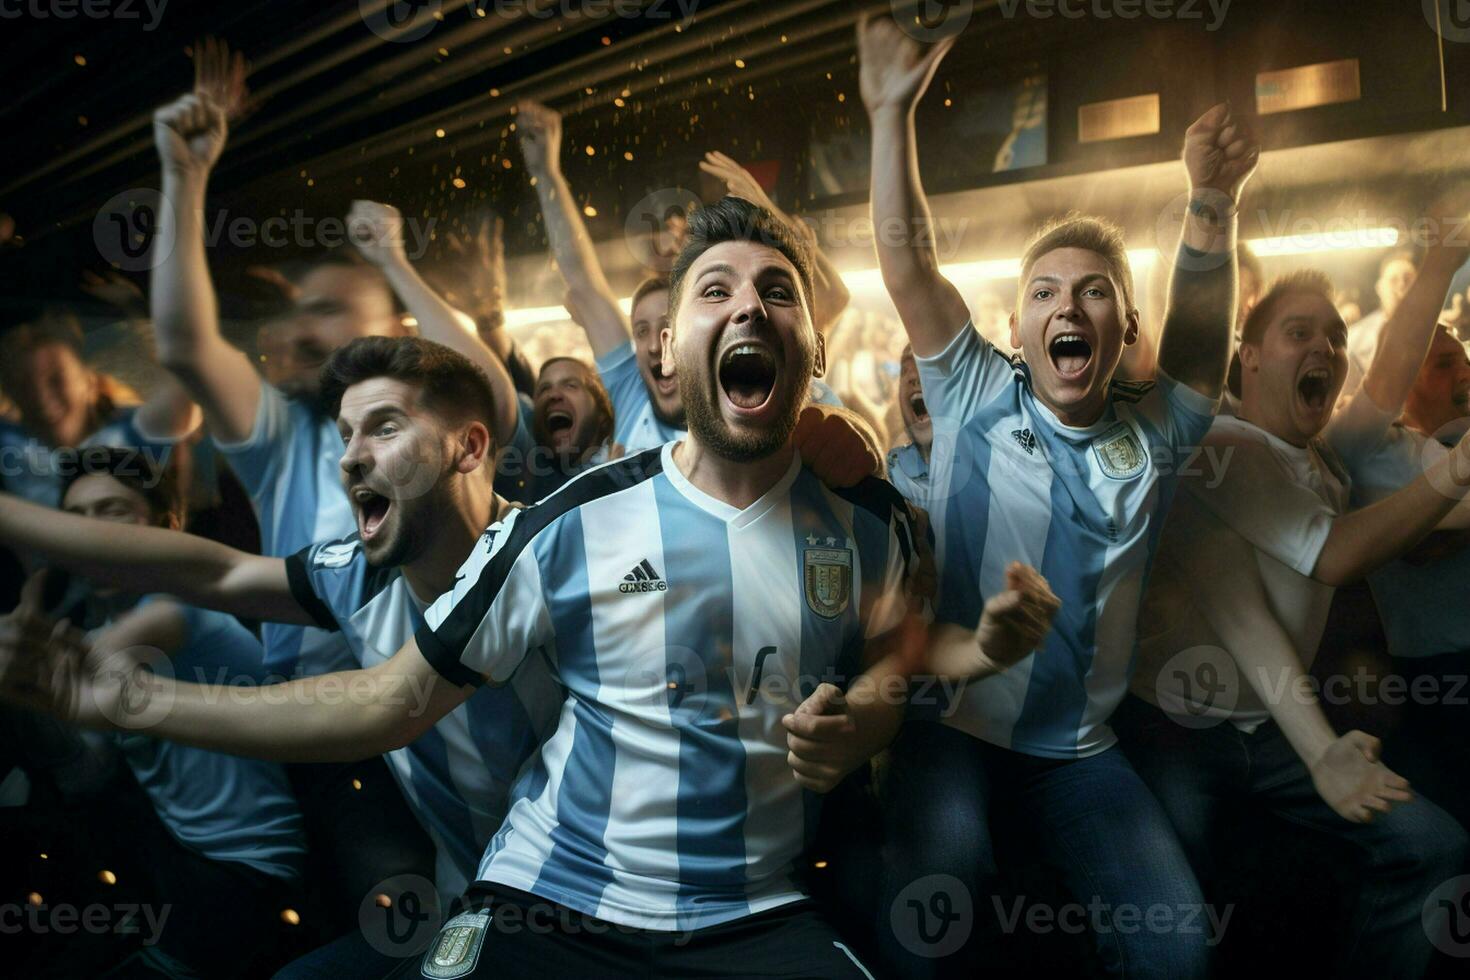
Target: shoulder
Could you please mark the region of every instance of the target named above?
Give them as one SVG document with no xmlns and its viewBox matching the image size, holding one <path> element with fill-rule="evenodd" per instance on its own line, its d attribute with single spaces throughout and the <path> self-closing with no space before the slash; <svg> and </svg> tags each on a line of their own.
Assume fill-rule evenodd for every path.
<svg viewBox="0 0 1470 980">
<path fill-rule="evenodd" d="M 1110 382 L 1108 389 L 1108 395 L 1112 400 L 1127 403 L 1138 403 L 1152 391 L 1157 388 L 1157 383 L 1153 381 L 1137 381 L 1116 379 Z"/>
</svg>

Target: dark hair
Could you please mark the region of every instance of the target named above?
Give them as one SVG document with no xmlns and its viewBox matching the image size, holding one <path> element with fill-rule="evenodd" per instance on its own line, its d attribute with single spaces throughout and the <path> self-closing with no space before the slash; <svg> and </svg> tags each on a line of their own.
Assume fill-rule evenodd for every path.
<svg viewBox="0 0 1470 980">
<path fill-rule="evenodd" d="M 89 446 L 77 449 L 77 464 L 64 475 L 62 483 L 62 500 L 79 479 L 90 475 L 107 474 L 144 498 L 155 522 L 181 528 L 184 508 L 173 466 L 158 467 L 143 453 L 136 448 Z"/>
<path fill-rule="evenodd" d="M 1325 272 L 1314 269 L 1300 269 L 1282 276 L 1273 281 L 1247 316 L 1241 328 L 1241 343 L 1260 343 L 1280 301 L 1284 296 L 1294 293 L 1306 293 L 1319 295 L 1334 303 L 1334 290 L 1330 279 Z"/>
<path fill-rule="evenodd" d="M 17 379 L 15 372 L 24 370 L 23 359 L 34 351 L 53 345 L 65 346 L 80 360 L 85 361 L 83 331 L 75 316 L 64 310 L 48 309 L 32 320 L 16 325 L 0 335 L 0 385 L 13 385 Z"/>
<path fill-rule="evenodd" d="M 388 377 L 419 387 L 423 402 L 457 421 L 477 420 L 494 432 L 495 401 L 492 387 L 484 372 L 466 357 L 443 345 L 417 337 L 391 337 L 371 336 L 354 339 L 333 353 L 321 370 L 320 385 L 322 402 L 333 419 L 339 416 L 342 396 L 349 387 L 373 378 Z"/>
<path fill-rule="evenodd" d="M 648 294 L 657 291 L 670 289 L 670 278 L 666 275 L 655 275 L 646 278 L 638 284 L 632 295 L 630 309 L 635 308 L 640 301 Z"/>
<path fill-rule="evenodd" d="M 585 386 L 598 410 L 601 415 L 602 420 L 594 432 L 594 442 L 599 445 L 611 439 L 615 425 L 615 413 L 610 397 L 600 377 L 594 369 L 580 358 L 569 356 L 554 356 L 544 361 L 539 368 L 537 378 L 538 382 L 548 367 L 559 362 L 569 362 L 578 366 L 582 373 Z"/>
<path fill-rule="evenodd" d="M 677 304 L 685 277 L 699 256 L 716 245 L 731 241 L 746 241 L 774 248 L 789 260 L 797 270 L 809 316 L 811 312 L 813 288 L 812 263 L 808 247 L 769 211 L 738 197 L 727 196 L 714 203 L 699 208 L 689 217 L 689 233 L 685 244 L 674 261 L 670 273 L 670 296 L 671 312 Z"/>
</svg>

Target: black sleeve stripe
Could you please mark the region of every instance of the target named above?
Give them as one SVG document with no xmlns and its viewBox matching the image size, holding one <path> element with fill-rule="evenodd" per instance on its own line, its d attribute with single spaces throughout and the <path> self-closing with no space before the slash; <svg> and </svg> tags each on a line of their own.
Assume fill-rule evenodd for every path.
<svg viewBox="0 0 1470 980">
<path fill-rule="evenodd" d="M 594 500 L 629 489 L 659 474 L 662 469 L 662 448 L 656 447 L 630 457 L 625 457 L 584 472 L 541 501 L 519 512 L 508 530 L 505 543 L 480 573 L 474 585 L 435 630 L 425 625 L 418 633 L 420 649 L 435 667 L 449 677 L 441 661 L 459 662 L 459 658 L 498 595 L 519 556 L 536 537 L 559 518 Z"/>
<path fill-rule="evenodd" d="M 869 477 L 852 487 L 831 489 L 839 496 L 871 514 L 885 526 L 891 526 L 895 531 L 904 565 L 908 567 L 913 551 L 909 531 L 909 504 L 888 481 L 874 477 Z"/>
<path fill-rule="evenodd" d="M 432 629 L 424 624 L 414 636 L 421 653 L 427 662 L 443 677 L 456 685 L 478 687 L 485 683 L 485 678 L 477 672 L 465 666 L 454 651 L 436 636 Z"/>
<path fill-rule="evenodd" d="M 312 545 L 288 557 L 285 561 L 289 587 L 294 598 L 320 628 L 335 632 L 340 630 L 339 624 L 329 608 L 321 599 L 314 589 L 306 565 Z"/>
</svg>

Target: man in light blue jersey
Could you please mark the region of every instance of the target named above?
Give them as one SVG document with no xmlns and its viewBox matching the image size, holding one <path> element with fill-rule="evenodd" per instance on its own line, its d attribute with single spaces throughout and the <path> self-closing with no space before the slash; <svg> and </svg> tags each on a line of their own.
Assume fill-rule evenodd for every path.
<svg viewBox="0 0 1470 980">
<path fill-rule="evenodd" d="M 933 424 L 925 401 L 912 345 L 906 345 L 901 355 L 897 397 L 900 414 L 909 443 L 890 450 L 887 459 L 888 478 L 905 499 L 916 507 L 927 508 L 930 488 L 929 465 L 934 435 Z"/>
<path fill-rule="evenodd" d="M 169 737 L 279 756 L 335 758 L 388 749 L 411 741 L 485 683 L 507 685 L 539 657 L 567 691 L 556 729 L 516 787 L 505 823 L 488 848 L 465 906 L 414 967 L 424 976 L 666 975 L 863 977 L 869 975 L 807 901 L 793 866 L 818 815 L 819 797 L 888 742 L 901 719 L 910 673 L 923 650 L 903 584 L 913 545 L 901 497 L 872 479 L 847 490 L 828 489 L 795 452 L 792 439 L 817 359 L 805 254 L 769 217 L 745 202 L 729 198 L 696 214 L 673 278 L 681 302 L 668 338 L 692 426 L 687 439 L 592 469 L 533 507 L 511 512 L 472 552 L 413 639 L 386 663 L 337 677 L 295 679 L 281 697 L 209 705 L 206 690 L 142 674 L 44 671 L 51 689 L 7 694 L 71 706 L 71 716 L 96 725 L 120 698 L 166 714 L 157 724 Z M 950 649 L 945 672 L 962 676 L 999 670 L 1036 647 L 1056 607 L 1043 582 L 1016 569 L 1019 587 L 992 599 L 978 631 Z M 74 638 L 59 636 L 37 654 L 54 664 Z M 322 696 L 344 682 L 361 692 L 348 706 Z M 402 704 L 407 689 L 425 692 L 417 704 Z M 5 665 L 29 662 L 12 649 Z"/>
<path fill-rule="evenodd" d="M 685 432 L 685 415 L 676 378 L 663 359 L 662 330 L 667 324 L 671 302 L 669 277 L 659 274 L 645 279 L 634 289 L 629 317 L 622 311 L 604 273 L 594 245 L 561 168 L 562 119 L 557 111 L 536 102 L 522 102 L 518 108 L 517 132 L 522 153 L 537 192 L 553 256 L 568 289 L 567 302 L 575 320 L 586 332 L 599 371 L 613 404 L 615 420 L 614 442 L 632 453 L 679 438 Z M 816 242 L 806 225 L 778 213 L 750 174 L 724 154 L 710 153 L 700 167 L 731 187 L 731 193 L 777 214 L 789 230 L 804 237 L 809 247 L 816 250 Z M 823 335 L 847 305 L 849 295 L 834 267 L 817 249 L 813 299 L 818 335 Z M 812 402 L 840 407 L 841 402 L 825 383 L 812 379 Z"/>
<path fill-rule="evenodd" d="M 132 808 L 129 787 L 99 797 L 97 833 L 132 853 L 147 853 L 147 860 L 113 866 L 149 902 L 170 910 L 159 934 L 131 951 L 115 975 L 133 977 L 244 976 L 253 963 L 249 951 L 223 959 L 217 955 L 222 942 L 245 952 L 270 941 L 280 908 L 297 898 L 305 862 L 303 818 L 281 765 L 177 744 L 154 737 L 145 718 L 130 726 L 125 711 L 111 740 L 151 807 Z M 140 595 L 140 581 L 120 575 L 117 588 L 91 589 L 68 614 L 93 629 L 92 643 L 99 656 L 126 649 L 147 649 L 152 668 L 202 683 L 259 683 L 264 679 L 259 642 L 232 617 L 156 595 Z M 23 506 L 33 524 L 56 520 L 85 525 L 102 536 L 112 527 L 174 535 L 182 514 L 173 480 L 128 449 L 102 449 L 87 472 L 70 476 L 63 488 L 64 515 L 28 504 Z M 22 605 L 40 611 L 45 571 L 28 583 Z M 46 970 L 66 970 L 67 957 L 80 956 L 92 937 L 58 952 Z"/>
<path fill-rule="evenodd" d="M 493 494 L 479 467 L 494 450 L 487 431 L 495 414 L 493 394 L 481 371 L 451 350 L 418 338 L 361 338 L 336 351 L 323 370 L 322 403 L 337 421 L 345 447 L 339 469 L 359 530 L 343 539 L 315 543 L 284 559 L 252 555 L 200 538 L 157 530 L 100 527 L 86 520 L 43 520 L 38 509 L 0 497 L 0 540 L 102 581 L 161 590 L 210 608 L 267 621 L 308 622 L 342 636 L 363 669 L 383 663 L 421 627 L 426 606 L 454 583 L 453 574 L 508 504 Z M 440 895 L 452 899 L 474 880 L 479 857 L 505 815 L 511 784 L 555 720 L 563 694 L 540 660 L 532 660 L 507 687 L 484 687 L 408 745 L 387 754 L 391 770 L 438 852 L 436 881 Z M 419 949 L 404 941 L 374 951 L 361 933 L 354 933 L 288 970 L 289 976 L 334 975 L 333 969 L 391 960 Z M 451 444 L 461 428 L 468 433 L 460 446 Z"/>
<path fill-rule="evenodd" d="M 526 427 L 502 364 L 478 339 L 473 321 L 431 291 L 406 258 L 403 218 L 389 205 L 355 201 L 345 224 L 354 249 L 327 251 L 291 275 L 291 311 L 261 328 L 264 380 L 244 353 L 225 340 L 206 257 L 204 212 L 209 177 L 224 148 L 228 129 L 224 111 L 204 93 L 184 96 L 155 112 L 153 130 L 163 170 L 157 247 L 166 250 L 153 270 L 150 296 L 158 355 L 202 408 L 210 435 L 250 496 L 260 528 L 262 553 L 282 558 L 318 541 L 340 538 L 353 532 L 353 515 L 337 478 L 341 441 L 334 422 L 319 405 L 318 377 L 322 363 L 347 341 L 364 336 L 399 336 L 409 331 L 395 298 L 414 316 L 419 334 L 453 348 L 481 367 L 501 393 L 492 435 L 502 447 Z M 356 899 L 377 882 L 400 873 L 429 873 L 433 850 L 416 825 L 382 763 L 366 760 L 329 770 L 289 768 L 307 819 L 317 881 L 329 888 L 330 926 L 344 932 L 353 925 Z M 353 654 L 336 634 L 311 625 L 267 623 L 262 630 L 267 668 L 282 677 L 354 666 Z"/>
<path fill-rule="evenodd" d="M 938 721 L 915 718 L 895 743 L 890 767 L 887 907 L 880 910 L 891 971 L 920 977 L 960 965 L 964 935 L 935 925 L 931 911 L 965 902 L 973 909 L 972 948 L 988 960 L 1003 953 L 1009 918 L 999 899 L 992 817 L 1016 815 L 1033 834 L 1041 858 L 1059 871 L 1108 973 L 1133 977 L 1197 977 L 1206 973 L 1208 937 L 1200 891 L 1164 813 L 1117 747 L 1106 721 L 1126 692 L 1140 594 L 1179 463 L 1206 432 L 1218 403 L 1229 357 L 1234 312 L 1235 203 L 1259 156 L 1255 144 L 1222 104 L 1208 111 L 1186 133 L 1184 158 L 1191 189 L 1153 385 L 1113 382 L 1122 351 L 1139 337 L 1132 282 L 1121 234 L 1104 220 L 1075 216 L 1043 228 L 1024 252 L 1010 337 L 1022 356 L 1008 359 L 976 333 L 961 293 L 939 273 L 932 219 L 919 181 L 913 112 L 953 38 L 925 49 L 885 17 L 859 24 L 861 91 L 874 133 L 871 198 L 882 277 L 910 337 L 934 430 L 929 505 L 940 577 L 936 621 L 974 625 L 985 597 L 1001 590 L 1011 561 L 1035 564 L 1061 599 L 1061 612 L 1044 647 L 1008 671 L 968 686 Z M 1129 929 L 1127 919 L 1153 907 L 1167 908 L 1173 928 Z"/>
</svg>

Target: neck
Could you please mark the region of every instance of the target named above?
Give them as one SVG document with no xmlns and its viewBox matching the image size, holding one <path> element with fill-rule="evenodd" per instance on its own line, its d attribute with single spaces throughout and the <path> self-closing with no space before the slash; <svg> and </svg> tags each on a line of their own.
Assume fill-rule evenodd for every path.
<svg viewBox="0 0 1470 980">
<path fill-rule="evenodd" d="M 692 431 L 673 449 L 673 460 L 690 483 L 705 493 L 738 509 L 744 509 L 764 495 L 787 472 L 795 450 L 789 442 L 776 452 L 762 459 L 746 462 L 733 461 L 720 456 L 701 443 Z"/>
<path fill-rule="evenodd" d="M 1243 397 L 1237 417 L 1253 425 L 1291 445 L 1304 449 L 1310 440 L 1302 437 L 1292 426 L 1286 425 L 1279 415 L 1268 410 L 1261 400 L 1249 396 Z"/>
<path fill-rule="evenodd" d="M 446 508 L 434 515 L 431 539 L 418 558 L 403 565 L 403 573 L 415 595 L 422 599 L 431 599 L 451 590 L 457 572 L 486 528 L 503 514 L 507 503 L 492 492 L 487 475 L 478 472 L 457 478 L 446 496 Z"/>
</svg>

